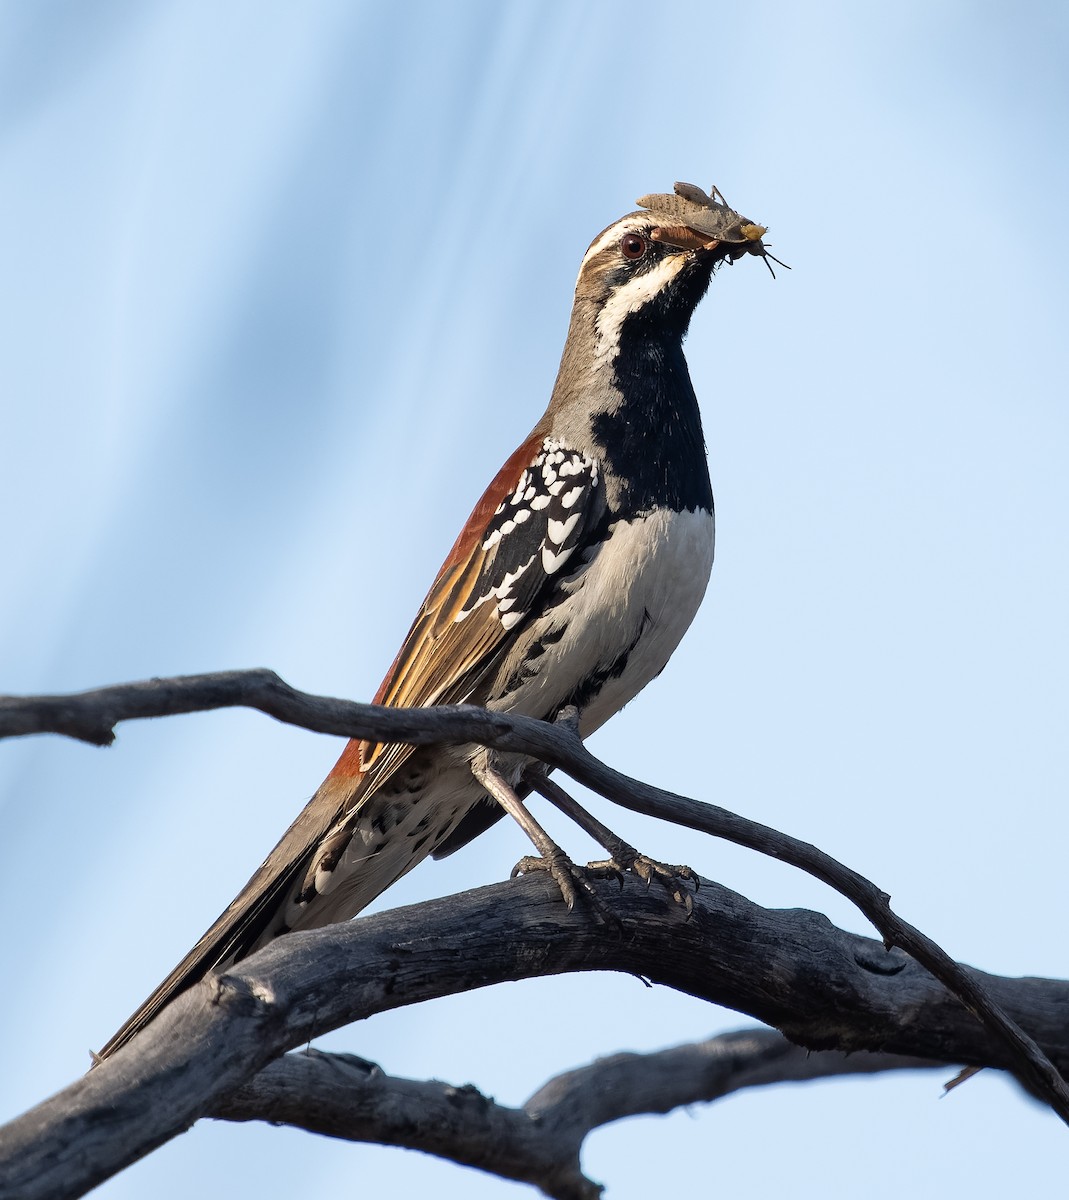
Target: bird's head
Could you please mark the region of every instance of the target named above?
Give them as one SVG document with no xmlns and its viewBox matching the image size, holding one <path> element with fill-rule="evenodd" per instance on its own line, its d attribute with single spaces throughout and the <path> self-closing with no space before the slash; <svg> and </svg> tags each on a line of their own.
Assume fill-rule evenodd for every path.
<svg viewBox="0 0 1069 1200">
<path fill-rule="evenodd" d="M 599 351 L 604 355 L 617 345 L 625 321 L 633 326 L 650 324 L 665 333 L 682 335 L 718 264 L 748 255 L 770 257 L 761 239 L 766 230 L 731 209 L 714 187 L 712 197 L 692 184 L 677 183 L 673 194 L 647 195 L 637 201 L 643 209 L 617 220 L 593 240 L 582 262 L 576 287 L 577 307 L 592 312 Z"/>
</svg>

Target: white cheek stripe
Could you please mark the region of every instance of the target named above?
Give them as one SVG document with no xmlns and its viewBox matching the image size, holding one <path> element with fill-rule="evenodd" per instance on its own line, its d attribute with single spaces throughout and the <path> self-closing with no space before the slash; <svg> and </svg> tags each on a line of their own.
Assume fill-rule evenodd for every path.
<svg viewBox="0 0 1069 1200">
<path fill-rule="evenodd" d="M 605 358 L 614 355 L 617 349 L 622 325 L 627 316 L 639 310 L 665 288 L 684 266 L 685 258 L 681 255 L 671 255 L 664 258 L 648 271 L 631 279 L 613 291 L 597 317 L 595 325 L 596 339 L 594 351 L 594 368 L 600 366 Z"/>
</svg>

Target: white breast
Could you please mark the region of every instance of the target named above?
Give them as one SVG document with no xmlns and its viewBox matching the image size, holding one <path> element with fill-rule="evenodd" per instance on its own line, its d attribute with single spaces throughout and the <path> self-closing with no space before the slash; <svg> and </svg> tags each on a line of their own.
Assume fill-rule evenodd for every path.
<svg viewBox="0 0 1069 1200">
<path fill-rule="evenodd" d="M 714 522 L 712 513 L 659 510 L 636 520 L 618 523 L 587 568 L 576 578 L 569 597 L 552 610 L 547 622 L 564 632 L 539 659 L 537 675 L 493 706 L 542 717 L 556 710 L 588 677 L 609 674 L 581 715 L 582 734 L 587 736 L 618 711 L 663 669 L 695 616 L 707 586 L 713 560 Z"/>
</svg>

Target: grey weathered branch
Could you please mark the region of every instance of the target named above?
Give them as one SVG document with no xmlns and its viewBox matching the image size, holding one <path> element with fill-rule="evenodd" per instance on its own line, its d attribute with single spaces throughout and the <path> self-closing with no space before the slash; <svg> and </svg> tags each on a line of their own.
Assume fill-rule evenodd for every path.
<svg viewBox="0 0 1069 1200">
<path fill-rule="evenodd" d="M 621 806 L 743 845 L 806 871 L 850 899 L 880 932 L 887 947 L 899 946 L 928 968 L 1010 1052 L 1009 1069 L 1069 1124 L 1069 1086 L 1038 1046 L 945 951 L 893 912 L 886 893 L 818 848 L 721 808 L 663 791 L 620 774 L 592 756 L 571 728 L 468 707 L 424 709 L 395 709 L 309 695 L 292 688 L 269 670 L 216 673 L 117 685 L 75 695 L 42 697 L 0 697 L 0 737 L 52 731 L 103 746 L 113 741 L 115 724 L 122 720 L 238 706 L 252 707 L 283 721 L 322 733 L 414 744 L 476 742 L 495 749 L 518 751 L 564 771 L 583 784 Z"/>
<path fill-rule="evenodd" d="M 849 1075 L 944 1066 L 926 1059 L 882 1053 L 807 1052 L 772 1030 L 753 1028 L 649 1054 L 616 1054 L 550 1079 L 518 1110 L 497 1104 L 474 1087 L 390 1077 L 375 1065 L 355 1056 L 308 1051 L 288 1054 L 268 1065 L 252 1081 L 224 1098 L 210 1115 L 233 1121 L 261 1120 L 357 1142 L 371 1142 L 419 1150 L 503 1177 L 534 1185 L 554 1200 L 596 1200 L 602 1190 L 580 1170 L 580 1150 L 590 1131 L 628 1116 L 667 1112 L 684 1105 L 714 1101 L 745 1088 Z"/>
<path fill-rule="evenodd" d="M 253 1079 L 269 1062 L 317 1035 L 380 1012 L 499 982 L 594 969 L 630 973 L 742 1012 L 782 1030 L 792 1041 L 811 1048 L 903 1054 L 944 1062 L 1006 1067 L 1012 1053 L 963 1009 L 958 1000 L 907 955 L 835 928 L 824 916 L 803 910 L 769 911 L 714 883 L 702 882 L 691 920 L 660 892 L 629 876 L 621 892 L 613 881 L 597 882 L 621 916 L 621 933 L 613 937 L 591 911 L 566 911 L 553 884 L 534 876 L 277 940 L 221 977 L 212 976 L 182 995 L 130 1044 L 70 1087 L 0 1130 L 0 1195 L 29 1200 L 62 1200 L 84 1192 L 217 1109 L 225 1096 Z M 1025 1023 L 1058 1068 L 1069 1069 L 1069 983 L 1038 979 L 1010 980 L 963 969 L 1014 1021 Z"/>
</svg>

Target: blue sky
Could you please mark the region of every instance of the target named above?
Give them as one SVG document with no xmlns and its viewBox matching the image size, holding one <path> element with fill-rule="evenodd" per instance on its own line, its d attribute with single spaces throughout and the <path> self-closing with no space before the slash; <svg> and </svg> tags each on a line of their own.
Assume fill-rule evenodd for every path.
<svg viewBox="0 0 1069 1200">
<path fill-rule="evenodd" d="M 1069 976 L 1063 924 L 1069 705 L 1066 279 L 1066 13 L 1060 4 L 661 3 L 116 3 L 43 0 L 0 7 L 0 369 L 4 587 L 0 589 L 0 687 L 11 692 L 65 691 L 154 675 L 267 664 L 306 690 L 370 698 L 456 530 L 494 470 L 540 415 L 555 377 L 577 265 L 591 237 L 648 191 L 715 182 L 793 268 L 774 281 L 752 260 L 720 273 L 694 322 L 687 352 L 703 409 L 718 511 L 718 556 L 708 600 L 675 662 L 593 745 L 613 766 L 805 836 L 881 883 L 902 913 L 961 959 L 998 973 Z M 338 745 L 241 712 L 126 726 L 109 752 L 42 738 L 0 747 L 0 904 L 6 912 L 3 1117 L 63 1086 L 227 903 L 331 766 Z M 616 1126 L 590 1139 L 584 1165 L 617 1196 L 644 1194 L 663 1179 L 742 1194 L 898 1196 L 967 1192 L 976 1200 L 1037 1189 L 1062 1170 L 1065 1129 L 989 1072 L 942 1101 L 934 1075 L 760 1091 L 709 1108 Z M 324 1039 L 401 1074 L 475 1083 L 504 1102 L 520 1102 L 550 1074 L 614 1050 L 659 1047 L 743 1024 L 738 1015 L 612 976 L 520 984 L 382 1017 Z M 410 1153 L 339 1145 L 282 1130 L 203 1125 L 100 1190 L 101 1197 L 177 1197 L 239 1175 L 250 1195 L 339 1183 L 397 1195 L 520 1196 L 521 1189 Z M 750 854 L 598 805 L 608 822 L 653 855 L 690 864 L 766 905 L 813 907 L 862 932 L 862 918 L 815 882 Z M 502 878 L 526 846 L 504 823 L 463 854 L 415 872 L 382 901 L 390 906 Z M 546 820 L 577 857 L 589 850 L 575 831 Z"/>
</svg>

